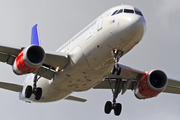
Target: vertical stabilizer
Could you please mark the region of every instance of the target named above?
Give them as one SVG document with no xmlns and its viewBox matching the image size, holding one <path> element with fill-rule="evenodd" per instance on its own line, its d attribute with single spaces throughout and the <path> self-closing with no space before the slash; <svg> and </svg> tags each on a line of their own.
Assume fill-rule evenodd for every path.
<svg viewBox="0 0 180 120">
<path fill-rule="evenodd" d="M 32 27 L 31 40 L 31 45 L 38 45 L 39 47 L 40 44 L 39 37 L 37 25 L 38 26 L 37 24 Z"/>
</svg>

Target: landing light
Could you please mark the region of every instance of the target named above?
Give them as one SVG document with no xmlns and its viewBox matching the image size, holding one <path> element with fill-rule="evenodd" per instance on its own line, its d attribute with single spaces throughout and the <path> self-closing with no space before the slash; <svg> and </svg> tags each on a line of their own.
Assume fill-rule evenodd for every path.
<svg viewBox="0 0 180 120">
<path fill-rule="evenodd" d="M 56 67 L 56 70 L 54 71 L 58 72 L 59 71 L 59 67 Z"/>
</svg>

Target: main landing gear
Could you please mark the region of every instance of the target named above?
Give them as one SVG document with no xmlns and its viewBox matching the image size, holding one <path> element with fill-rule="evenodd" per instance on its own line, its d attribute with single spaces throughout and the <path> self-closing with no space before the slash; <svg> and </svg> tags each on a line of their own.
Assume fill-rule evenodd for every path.
<svg viewBox="0 0 180 120">
<path fill-rule="evenodd" d="M 34 81 L 33 88 L 31 87 L 33 86 L 28 85 L 26 88 L 25 92 L 25 96 L 26 98 L 30 98 L 33 93 L 35 97 L 35 100 L 40 100 L 40 99 L 42 95 L 42 88 L 38 87 L 37 88 L 37 83 L 38 79 L 37 78 L 37 74 L 35 74 L 34 79 L 33 83 Z"/>
<path fill-rule="evenodd" d="M 113 101 L 112 102 L 108 101 L 106 102 L 104 110 L 106 114 L 109 114 L 113 108 L 114 111 L 114 114 L 117 116 L 119 116 L 121 112 L 122 108 L 122 105 L 120 103 L 116 103 L 116 100 L 120 92 L 120 86 L 121 88 L 120 84 L 122 80 L 121 79 L 117 79 L 116 78 L 115 87 L 113 90 L 112 85 L 111 87 L 113 95 Z M 110 80 L 109 83 L 111 85 Z"/>
<path fill-rule="evenodd" d="M 106 114 L 109 114 L 113 108 L 114 112 L 114 114 L 117 116 L 119 116 L 121 112 L 122 108 L 122 105 L 120 103 L 116 103 L 116 100 L 121 90 L 121 83 L 122 79 L 116 79 L 115 86 L 115 88 L 112 88 L 110 81 L 110 79 L 108 79 L 109 83 L 110 84 L 113 95 L 113 99 L 112 103 L 111 101 L 108 101 L 106 102 L 104 110 Z M 118 50 L 112 50 L 112 52 L 111 52 L 114 57 L 115 61 L 115 65 L 113 66 L 111 70 L 111 74 L 114 74 L 116 71 L 116 75 L 118 75 L 119 76 L 121 72 L 121 68 L 118 63 L 120 58 L 123 54 L 123 52 Z"/>
</svg>

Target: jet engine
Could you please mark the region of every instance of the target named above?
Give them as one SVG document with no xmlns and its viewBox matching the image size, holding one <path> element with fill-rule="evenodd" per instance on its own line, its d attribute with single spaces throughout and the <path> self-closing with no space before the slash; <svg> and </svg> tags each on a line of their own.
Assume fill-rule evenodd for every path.
<svg viewBox="0 0 180 120">
<path fill-rule="evenodd" d="M 20 75 L 34 72 L 35 71 L 42 65 L 45 59 L 45 52 L 42 47 L 41 47 L 37 45 L 32 45 L 28 47 L 27 47 L 19 53 L 19 54 L 16 58 L 13 65 L 13 70 L 15 74 Z"/>
<path fill-rule="evenodd" d="M 143 99 L 155 97 L 156 96 L 160 93 L 166 88 L 168 81 L 166 74 L 163 71 L 159 70 L 153 70 L 151 71 L 150 71 L 142 77 L 138 84 L 138 85 L 134 92 L 135 96 L 139 99 Z"/>
</svg>

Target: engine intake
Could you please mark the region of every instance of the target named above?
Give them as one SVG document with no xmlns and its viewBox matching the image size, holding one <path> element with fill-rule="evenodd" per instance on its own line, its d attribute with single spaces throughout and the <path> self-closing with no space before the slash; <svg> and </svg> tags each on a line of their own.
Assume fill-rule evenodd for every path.
<svg viewBox="0 0 180 120">
<path fill-rule="evenodd" d="M 163 71 L 159 70 L 154 70 L 150 71 L 142 77 L 134 93 L 137 98 L 140 99 L 151 98 L 156 96 L 163 91 L 166 87 L 168 82 L 166 74 Z"/>
<path fill-rule="evenodd" d="M 167 82 L 167 78 L 165 73 L 159 70 L 158 70 L 151 72 L 151 73 L 149 77 L 149 85 L 156 90 L 161 90 L 166 86 Z"/>
<path fill-rule="evenodd" d="M 30 62 L 34 64 L 38 64 L 42 62 L 44 58 L 45 54 L 44 50 L 39 46 L 31 46 L 27 51 L 27 57 Z"/>
<path fill-rule="evenodd" d="M 19 54 L 16 58 L 13 65 L 13 69 L 14 73 L 18 74 L 19 75 L 24 74 L 31 73 L 38 69 L 43 63 L 45 59 L 45 52 L 42 47 L 36 45 L 32 45 L 26 48 L 22 51 Z"/>
</svg>

